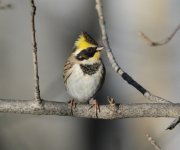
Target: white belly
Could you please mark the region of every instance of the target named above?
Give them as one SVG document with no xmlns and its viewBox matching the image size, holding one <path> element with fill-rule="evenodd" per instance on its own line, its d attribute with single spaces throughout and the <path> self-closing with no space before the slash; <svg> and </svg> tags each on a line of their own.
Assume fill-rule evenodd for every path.
<svg viewBox="0 0 180 150">
<path fill-rule="evenodd" d="M 69 78 L 68 77 L 66 88 L 67 86 L 67 91 L 72 98 L 81 102 L 86 102 L 95 95 L 95 94 L 99 88 L 101 79 L 102 79 L 102 75 L 100 70 L 102 69 L 102 66 L 100 66 L 98 71 L 94 74 L 92 75 L 84 74 L 79 65 L 74 65 L 73 68 L 73 72 Z M 74 69 L 75 68 L 77 69 Z"/>
</svg>

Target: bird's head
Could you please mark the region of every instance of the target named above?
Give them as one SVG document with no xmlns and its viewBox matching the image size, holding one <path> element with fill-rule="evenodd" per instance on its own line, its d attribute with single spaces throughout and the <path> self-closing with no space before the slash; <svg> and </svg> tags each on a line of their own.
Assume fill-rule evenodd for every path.
<svg viewBox="0 0 180 150">
<path fill-rule="evenodd" d="M 101 55 L 101 51 L 103 48 L 103 47 L 98 45 L 96 41 L 88 34 L 86 32 L 82 32 L 79 36 L 77 40 L 75 41 L 73 54 L 78 61 L 93 63 L 94 62 L 100 60 Z"/>
</svg>

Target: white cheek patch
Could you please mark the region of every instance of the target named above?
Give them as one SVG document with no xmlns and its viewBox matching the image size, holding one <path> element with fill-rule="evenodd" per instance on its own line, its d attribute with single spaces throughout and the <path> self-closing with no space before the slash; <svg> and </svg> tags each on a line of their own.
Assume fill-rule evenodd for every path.
<svg viewBox="0 0 180 150">
<path fill-rule="evenodd" d="M 77 50 L 73 53 L 75 57 L 76 56 L 81 52 L 81 51 L 82 50 Z"/>
<path fill-rule="evenodd" d="M 94 60 L 96 61 L 92 61 L 88 59 L 89 60 L 85 60 L 81 61 L 81 64 L 90 64 L 88 65 L 92 64 L 100 62 L 97 60 L 98 61 Z"/>
</svg>

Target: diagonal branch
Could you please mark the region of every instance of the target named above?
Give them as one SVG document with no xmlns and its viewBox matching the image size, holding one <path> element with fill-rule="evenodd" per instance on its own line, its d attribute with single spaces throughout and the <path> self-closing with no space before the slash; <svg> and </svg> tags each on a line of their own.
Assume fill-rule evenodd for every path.
<svg viewBox="0 0 180 150">
<path fill-rule="evenodd" d="M 78 104 L 74 110 L 73 111 L 73 116 L 71 114 L 71 108 L 69 108 L 67 103 L 61 102 L 48 101 L 42 100 L 42 107 L 38 107 L 36 101 L 32 100 L 18 100 L 4 99 L 0 99 L 0 112 L 3 113 L 14 113 L 23 114 L 44 115 L 49 115 L 68 116 L 86 118 L 103 119 L 109 120 L 116 119 L 130 118 L 151 117 L 172 117 L 174 118 L 180 116 L 180 104 L 155 103 L 147 103 L 121 104 L 117 104 L 113 106 L 111 105 L 102 105 L 100 106 L 101 110 L 98 114 L 98 118 L 96 116 L 94 109 L 89 109 L 91 105 L 85 104 Z"/>
<path fill-rule="evenodd" d="M 146 134 L 146 136 L 148 139 L 148 140 L 154 148 L 156 150 L 163 150 L 156 142 L 149 134 Z"/>
<path fill-rule="evenodd" d="M 180 28 L 180 23 L 174 30 L 169 37 L 168 37 L 161 41 L 157 42 L 158 41 L 153 41 L 146 35 L 142 32 L 140 32 L 140 35 L 148 45 L 156 47 L 154 46 L 161 46 L 166 44 L 170 41 L 172 40 L 172 39 L 179 30 Z M 180 122 L 180 117 L 177 118 L 165 129 L 170 130 L 171 130 L 175 128 Z"/>
<path fill-rule="evenodd" d="M 166 129 L 167 130 L 173 130 L 180 122 L 180 116 L 174 120 Z"/>
<path fill-rule="evenodd" d="M 33 61 L 34 75 L 34 96 L 36 97 L 34 97 L 36 101 L 40 103 L 41 102 L 40 91 L 39 81 L 38 68 L 37 52 L 37 46 L 36 37 L 35 22 L 36 7 L 34 1 L 35 0 L 31 0 L 31 4 L 32 10 L 31 16 L 32 32 L 32 43 L 33 49 L 32 53 L 33 57 Z"/>
<path fill-rule="evenodd" d="M 153 102 L 162 103 L 172 103 L 172 102 L 161 97 L 157 96 L 153 94 L 149 91 L 147 90 L 137 82 L 130 76 L 125 72 L 123 71 L 116 61 L 114 56 L 113 55 L 108 39 L 108 36 L 106 32 L 104 16 L 102 10 L 102 1 L 100 0 L 96 0 L 96 8 L 98 16 L 99 22 L 100 27 L 102 36 L 102 41 L 106 50 L 107 55 L 110 63 L 111 63 L 112 67 L 115 71 L 117 73 L 126 81 L 131 85 L 137 89 L 140 92 L 149 100 Z M 163 42 L 161 42 L 161 44 L 169 42 L 177 32 L 180 28 L 180 24 L 169 37 Z M 169 125 L 167 129 L 173 129 L 179 122 L 180 124 L 180 117 L 178 117 L 179 119 L 174 120 L 172 124 Z M 151 40 L 146 36 L 142 33 L 141 33 L 147 41 L 147 42 L 151 42 Z M 153 45 L 157 45 L 157 42 L 153 42 L 152 46 Z"/>
<path fill-rule="evenodd" d="M 137 89 L 140 92 L 149 100 L 153 102 L 164 103 L 171 103 L 170 101 L 160 97 L 153 94 L 147 90 L 137 82 L 130 76 L 125 72 L 123 71 L 116 61 L 109 43 L 108 38 L 108 37 L 105 26 L 105 21 L 104 16 L 102 10 L 102 1 L 100 0 L 96 0 L 96 8 L 98 16 L 99 22 L 100 27 L 102 36 L 102 41 L 106 50 L 107 56 L 109 60 L 110 64 L 111 62 L 112 67 L 115 71 L 117 73 L 126 81 L 131 85 Z"/>
<path fill-rule="evenodd" d="M 172 39 L 179 30 L 180 29 L 180 25 L 179 24 L 171 34 L 170 36 L 160 41 L 154 41 L 152 40 L 146 35 L 142 32 L 139 33 L 139 34 L 142 38 L 148 45 L 156 47 L 154 46 L 161 46 L 166 44 L 170 41 L 172 40 Z"/>
</svg>

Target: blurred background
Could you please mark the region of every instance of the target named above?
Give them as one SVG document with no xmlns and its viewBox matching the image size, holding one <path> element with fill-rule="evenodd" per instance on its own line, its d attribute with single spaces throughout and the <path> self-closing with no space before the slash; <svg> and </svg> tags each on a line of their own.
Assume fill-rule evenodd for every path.
<svg viewBox="0 0 180 150">
<path fill-rule="evenodd" d="M 179 63 L 180 65 L 180 54 L 179 45 L 180 33 L 177 33 L 171 42 L 161 47 L 150 47 L 138 36 L 138 32 L 142 31 L 155 41 L 163 39 L 169 35 L 177 26 L 180 22 L 180 1 L 176 0 L 115 0 L 113 1 L 103 0 L 104 11 L 107 31 L 110 43 L 117 61 L 124 70 L 148 90 L 157 95 L 175 102 L 179 102 L 180 74 Z M 101 150 L 152 150 L 153 148 L 147 140 L 144 134 L 149 133 L 163 148 L 177 150 L 179 150 L 180 126 L 178 126 L 172 131 L 166 131 L 165 129 L 173 119 L 157 118 L 126 119 L 109 121 L 85 119 L 79 118 L 56 116 L 40 116 L 9 114 L 0 113 L 0 150 L 73 150 Z M 91 0 L 36 0 L 37 11 L 36 20 L 37 39 L 41 97 L 47 100 L 66 102 L 69 98 L 64 87 L 62 76 L 64 62 L 71 51 L 74 42 L 78 35 L 82 31 L 86 31 L 101 44 L 100 31 L 95 8 L 95 2 Z M 0 10 L 0 98 L 29 99 L 33 99 L 33 75 L 32 58 L 31 35 L 31 9 L 29 0 L 2 0 L 2 4 L 12 4 L 13 8 L 11 9 Z M 114 97 L 118 103 L 132 103 L 149 102 L 138 91 L 129 85 L 114 72 L 109 63 L 104 52 L 103 59 L 107 73 L 106 79 L 103 88 L 97 95 L 100 104 L 105 104 L 107 96 Z"/>
</svg>

